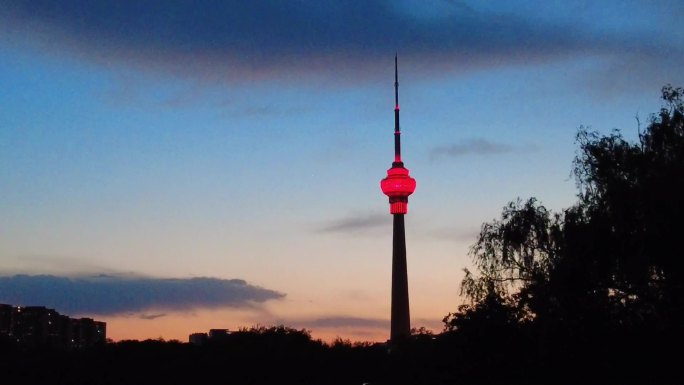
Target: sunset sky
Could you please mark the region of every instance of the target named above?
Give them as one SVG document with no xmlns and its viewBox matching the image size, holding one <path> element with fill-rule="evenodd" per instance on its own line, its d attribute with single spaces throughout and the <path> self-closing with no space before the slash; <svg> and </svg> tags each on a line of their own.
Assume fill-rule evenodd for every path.
<svg viewBox="0 0 684 385">
<path fill-rule="evenodd" d="M 378 183 L 393 161 L 394 55 L 398 51 L 403 159 L 419 185 L 410 200 L 406 231 L 412 326 L 441 330 L 441 318 L 463 303 L 458 291 L 463 269 L 471 264 L 467 253 L 482 223 L 496 218 L 507 201 L 534 196 L 554 211 L 573 204 L 576 190 L 571 171 L 577 129 L 584 124 L 604 134 L 618 128 L 630 139 L 659 107 L 660 88 L 665 84 L 684 85 L 684 3 L 680 1 L 543 1 L 535 2 L 431 0 L 305 1 L 7 1 L 0 8 L 0 303 L 49 306 L 71 316 L 89 316 L 107 322 L 110 339 L 164 338 L 186 340 L 189 333 L 216 328 L 281 324 L 312 330 L 313 337 L 383 341 L 389 337 L 391 245 L 391 215 Z"/>
</svg>

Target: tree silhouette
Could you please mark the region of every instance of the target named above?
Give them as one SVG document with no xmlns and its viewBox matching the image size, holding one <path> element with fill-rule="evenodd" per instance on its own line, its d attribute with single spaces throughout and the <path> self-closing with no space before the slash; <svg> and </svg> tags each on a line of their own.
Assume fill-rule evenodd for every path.
<svg viewBox="0 0 684 385">
<path fill-rule="evenodd" d="M 481 303 L 495 295 L 501 302 L 512 301 L 523 313 L 522 318 L 553 316 L 558 319 L 595 315 L 597 310 L 643 317 L 652 316 L 654 311 L 681 309 L 683 265 L 679 235 L 683 231 L 684 207 L 684 109 L 682 89 L 665 86 L 662 91 L 665 105 L 658 114 L 651 117 L 649 126 L 640 134 L 638 143 L 629 143 L 618 130 L 606 136 L 581 128 L 577 136 L 579 148 L 574 164 L 574 172 L 579 190 L 578 203 L 560 213 L 552 214 L 534 198 L 512 202 L 505 207 L 500 219 L 483 225 L 477 241 L 470 250 L 476 269 L 476 274 L 467 270 L 461 286 L 462 292 L 474 303 Z"/>
<path fill-rule="evenodd" d="M 500 219 L 483 224 L 477 242 L 469 249 L 476 271 L 466 270 L 460 291 L 471 301 L 444 319 L 446 331 L 466 330 L 476 319 L 479 328 L 486 327 L 496 333 L 513 323 L 518 330 L 530 330 L 538 346 L 537 355 L 543 359 L 551 352 L 560 353 L 567 362 L 574 362 L 582 354 L 596 358 L 596 362 L 616 362 L 650 354 L 661 357 L 669 340 L 682 341 L 683 330 L 681 320 L 684 315 L 684 261 L 680 239 L 684 229 L 684 90 L 667 86 L 662 89 L 663 108 L 649 118 L 649 124 L 640 134 L 636 143 L 630 143 L 618 130 L 604 136 L 581 127 L 577 135 L 578 150 L 573 169 L 579 191 L 577 204 L 558 213 L 551 213 L 534 198 L 523 201 L 519 199 L 505 206 Z M 623 340 L 631 340 L 633 344 L 625 345 Z"/>
</svg>

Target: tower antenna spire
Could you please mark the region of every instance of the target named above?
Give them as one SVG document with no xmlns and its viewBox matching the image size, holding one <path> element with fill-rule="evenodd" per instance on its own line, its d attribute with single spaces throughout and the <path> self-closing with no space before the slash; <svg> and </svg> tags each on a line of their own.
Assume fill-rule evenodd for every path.
<svg viewBox="0 0 684 385">
<path fill-rule="evenodd" d="M 395 148 L 395 158 L 392 166 L 403 167 L 403 163 L 401 157 L 400 128 L 399 111 L 400 111 L 398 95 L 398 55 L 395 51 L 395 84 L 394 82 L 395 90 L 395 126 L 394 130 Z"/>
<path fill-rule="evenodd" d="M 399 103 L 398 105 L 398 84 L 399 86 L 398 79 L 398 55 L 399 54 L 395 53 L 395 105 L 398 110 Z"/>
</svg>

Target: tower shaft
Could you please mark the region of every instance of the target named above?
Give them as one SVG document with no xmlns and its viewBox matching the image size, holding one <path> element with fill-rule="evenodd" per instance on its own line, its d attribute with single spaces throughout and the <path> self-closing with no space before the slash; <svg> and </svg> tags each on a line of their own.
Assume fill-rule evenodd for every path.
<svg viewBox="0 0 684 385">
<path fill-rule="evenodd" d="M 391 326 L 390 341 L 397 342 L 409 337 L 410 333 L 410 318 L 406 250 L 404 218 L 404 214 L 393 214 L 393 244 L 391 304 Z"/>
</svg>

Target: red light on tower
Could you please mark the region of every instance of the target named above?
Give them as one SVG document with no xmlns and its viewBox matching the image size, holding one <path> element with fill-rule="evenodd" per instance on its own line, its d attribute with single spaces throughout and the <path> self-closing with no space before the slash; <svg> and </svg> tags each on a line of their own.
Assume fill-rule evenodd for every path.
<svg viewBox="0 0 684 385">
<path fill-rule="evenodd" d="M 381 180 L 381 188 L 384 194 L 389 197 L 390 209 L 390 214 L 406 214 L 408 210 L 408 196 L 414 192 L 416 187 L 416 183 L 415 179 L 409 176 L 409 170 L 401 166 L 390 168 L 387 172 L 388 175 L 385 179 Z"/>
</svg>

